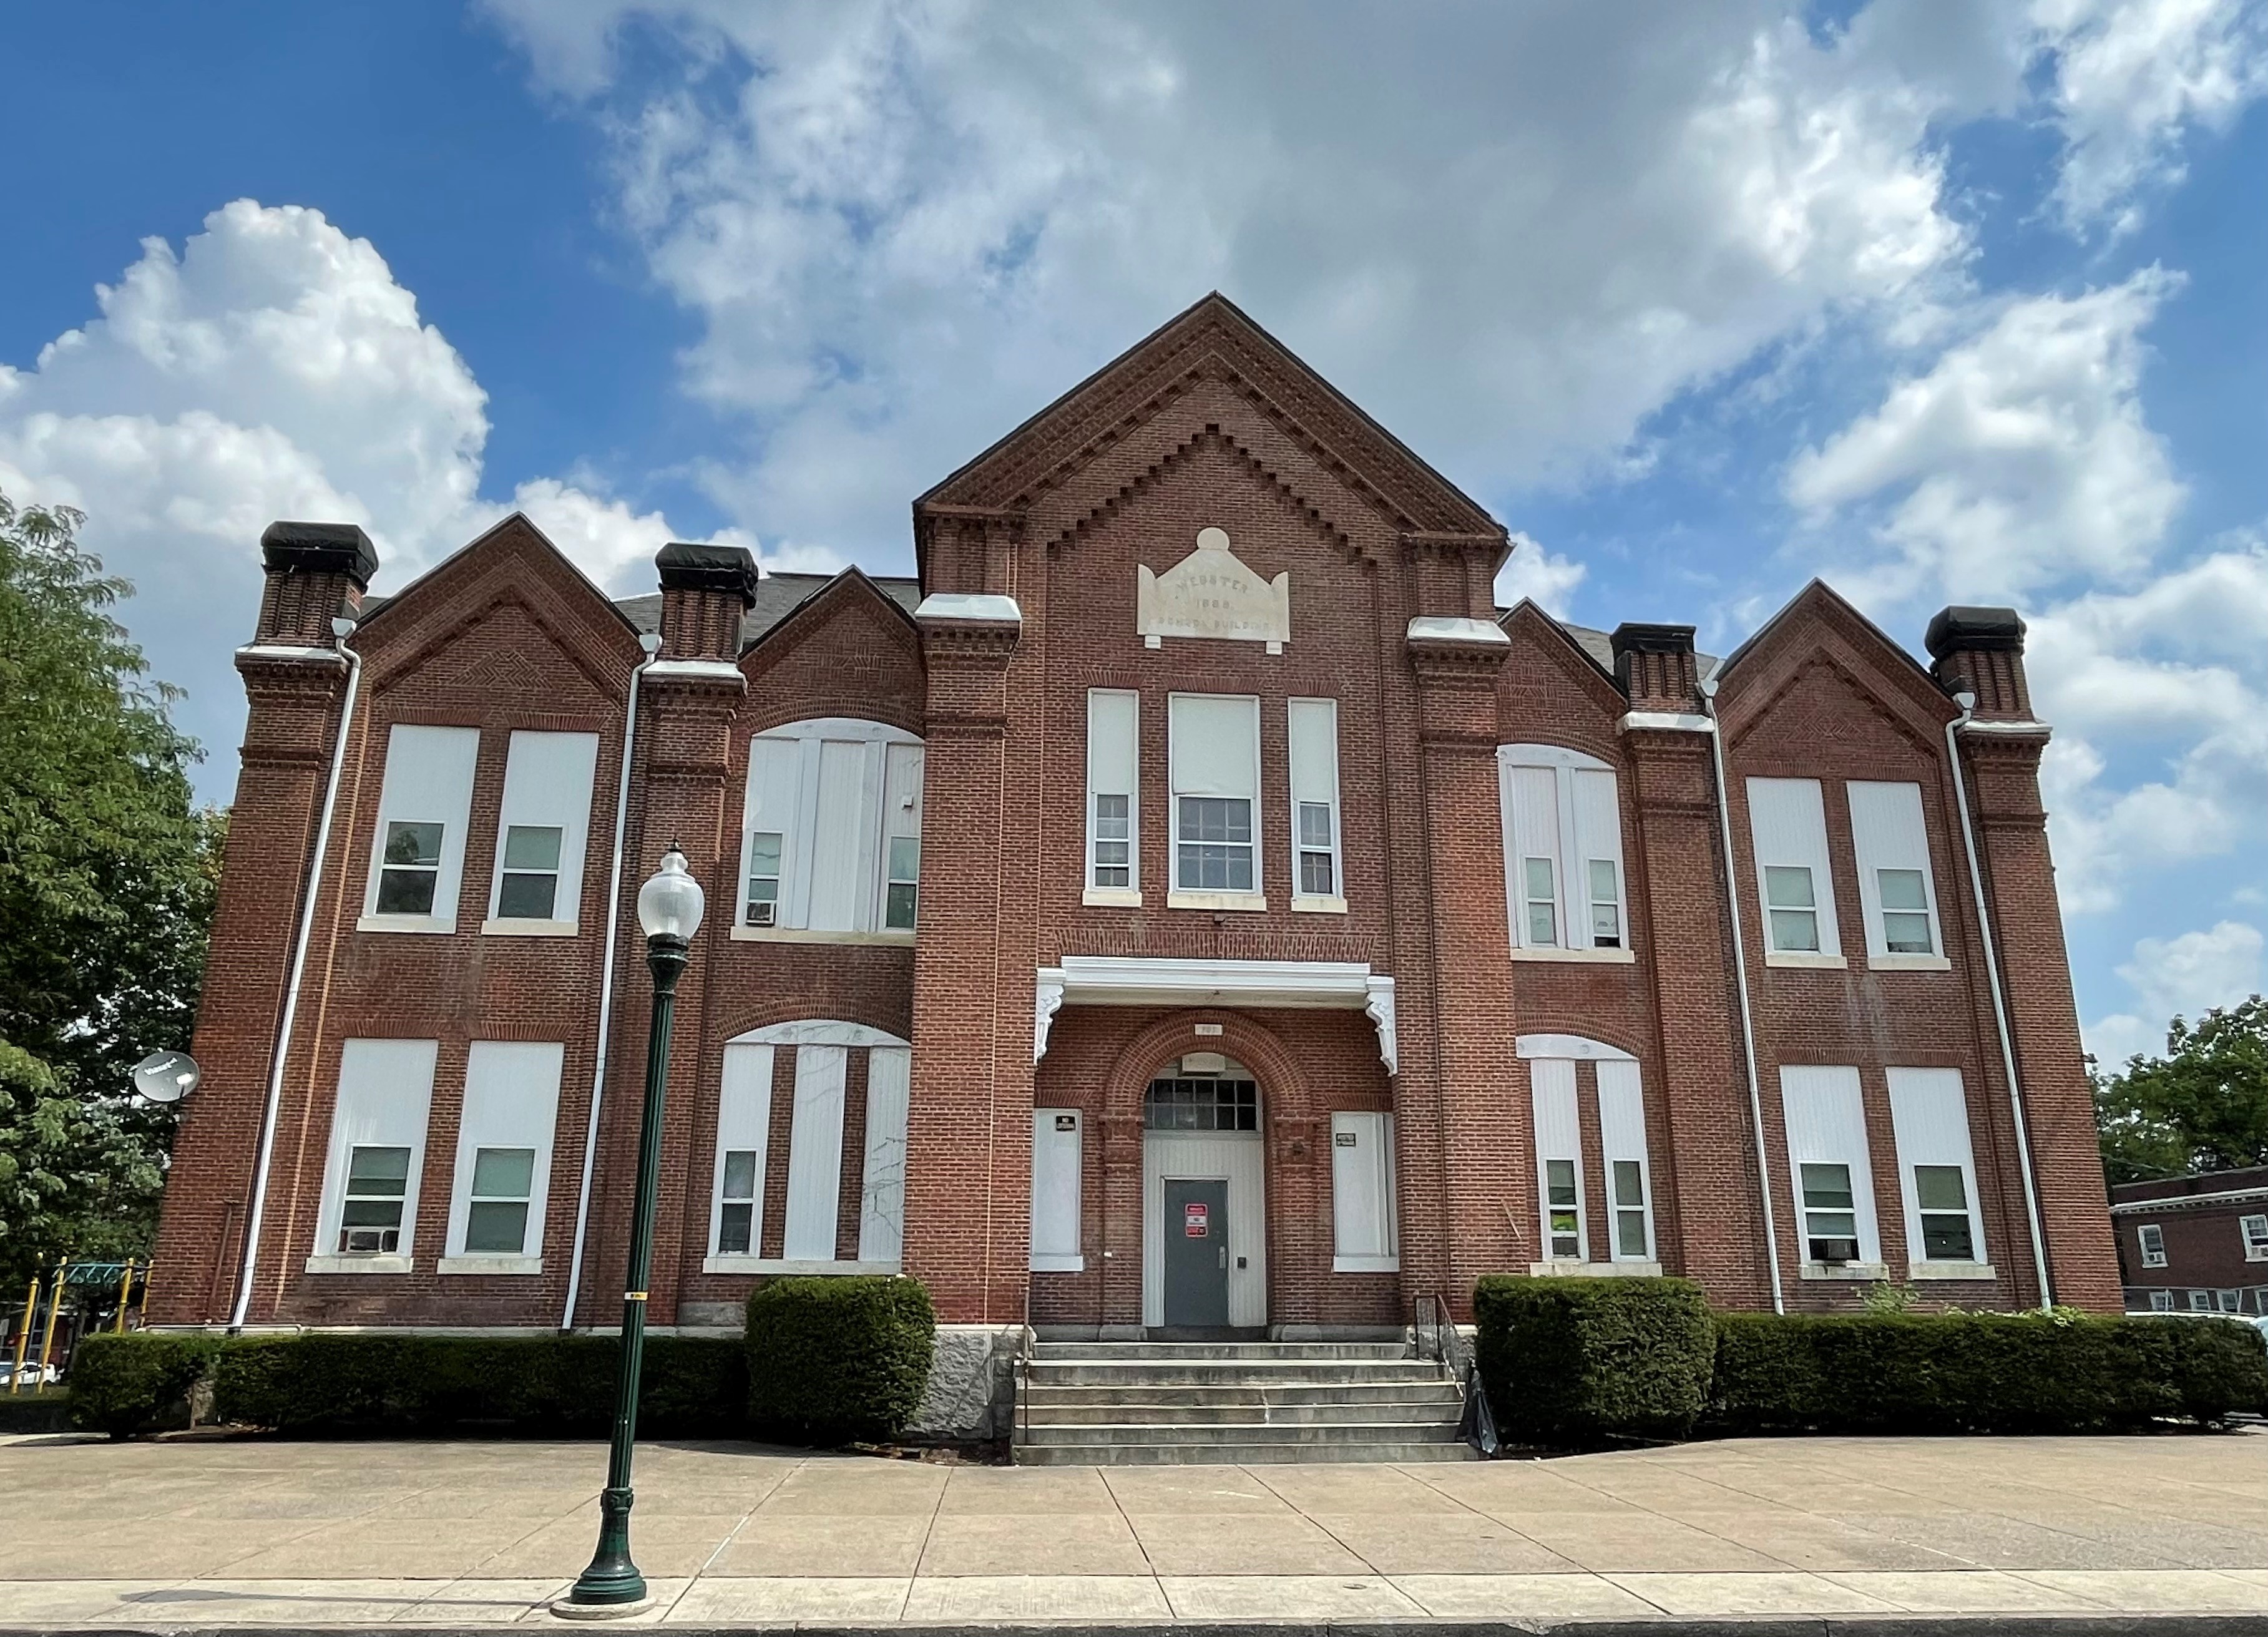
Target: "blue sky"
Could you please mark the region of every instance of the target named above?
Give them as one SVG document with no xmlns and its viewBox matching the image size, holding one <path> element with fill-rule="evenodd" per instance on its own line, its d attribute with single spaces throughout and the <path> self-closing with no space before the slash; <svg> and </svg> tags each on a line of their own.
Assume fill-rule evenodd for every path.
<svg viewBox="0 0 2268 1637">
<path fill-rule="evenodd" d="M 2268 903 L 2268 0 L 2043 0 L 1786 6 L 1746 0 L 1633 12 L 1582 4 L 1381 5 L 1265 0 L 1241 6 L 572 0 L 166 8 L 82 2 L 0 15 L 12 138 L 0 167 L 15 254 L 0 261 L 0 490 L 85 507 L 88 541 L 143 589 L 123 613 L 210 750 L 201 788 L 225 800 L 243 706 L 226 655 L 251 627 L 260 527 L 279 514 L 362 520 L 396 586 L 519 505 L 603 584 L 635 591 L 664 538 L 733 538 L 776 567 L 907 569 L 909 498 L 1205 290 L 1219 287 L 1501 516 L 1522 540 L 1501 588 L 1587 623 L 1688 619 L 1722 653 L 1817 573 L 1910 644 L 1945 601 L 2013 601 L 2032 623 L 2036 701 L 2058 728 L 2046 779 L 2082 1019 L 2105 1056 L 2155 1044 L 2166 1020 L 2260 989 Z"/>
</svg>

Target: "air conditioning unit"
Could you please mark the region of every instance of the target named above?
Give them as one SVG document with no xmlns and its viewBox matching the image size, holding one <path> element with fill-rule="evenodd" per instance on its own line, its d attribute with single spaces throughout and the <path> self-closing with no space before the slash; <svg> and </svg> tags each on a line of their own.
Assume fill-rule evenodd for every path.
<svg viewBox="0 0 2268 1637">
<path fill-rule="evenodd" d="M 397 1252 L 399 1244 L 399 1228 L 348 1228 L 342 1232 L 342 1250 L 346 1253 L 385 1254 Z"/>
<path fill-rule="evenodd" d="M 1814 1240 L 1813 1245 L 1819 1260 L 1826 1265 L 1837 1266 L 1854 1263 L 1859 1259 L 1858 1242 L 1852 1238 Z"/>
<path fill-rule="evenodd" d="M 747 920 L 749 925 L 755 926 L 771 926 L 776 925 L 776 902 L 765 901 L 750 903 L 747 907 Z"/>
</svg>

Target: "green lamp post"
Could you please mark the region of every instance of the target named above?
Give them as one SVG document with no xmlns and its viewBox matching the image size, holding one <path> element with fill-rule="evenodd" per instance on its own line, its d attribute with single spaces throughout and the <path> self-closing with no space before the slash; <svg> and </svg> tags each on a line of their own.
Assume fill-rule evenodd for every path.
<svg viewBox="0 0 2268 1637">
<path fill-rule="evenodd" d="M 666 1082 L 674 994 L 703 913 L 704 895 L 674 842 L 656 874 L 641 887 L 637 902 L 654 992 L 622 1320 L 617 1404 L 597 1550 L 558 1611 L 585 1616 L 633 1612 L 647 1599 L 647 1583 L 630 1556 L 629 1522 L 634 1498 L 631 1473 L 659 1167 Z"/>
</svg>

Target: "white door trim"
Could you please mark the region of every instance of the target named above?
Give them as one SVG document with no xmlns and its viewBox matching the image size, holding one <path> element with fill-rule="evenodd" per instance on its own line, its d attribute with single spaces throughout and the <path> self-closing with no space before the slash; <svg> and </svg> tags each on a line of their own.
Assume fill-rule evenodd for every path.
<svg viewBox="0 0 2268 1637">
<path fill-rule="evenodd" d="M 1144 1132 L 1143 1313 L 1145 1327 L 1163 1325 L 1164 1184 L 1167 1178 L 1225 1179 L 1228 1183 L 1229 1320 L 1232 1326 L 1258 1328 L 1268 1324 L 1266 1218 L 1264 1194 L 1264 1148 L 1261 1132 Z M 1235 1265 L 1240 1256 L 1247 1265 Z"/>
</svg>

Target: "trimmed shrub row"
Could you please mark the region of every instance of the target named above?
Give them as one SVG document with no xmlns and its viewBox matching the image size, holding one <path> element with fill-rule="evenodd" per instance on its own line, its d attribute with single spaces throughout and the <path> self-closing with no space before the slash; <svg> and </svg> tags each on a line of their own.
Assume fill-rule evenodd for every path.
<svg viewBox="0 0 2268 1637">
<path fill-rule="evenodd" d="M 926 1287 L 909 1277 L 802 1277 L 775 1279 L 755 1292 L 748 1303 L 747 1323 L 747 1408 L 750 1422 L 762 1434 L 793 1442 L 824 1444 L 887 1439 L 910 1421 L 925 1390 L 932 1362 L 936 1323 Z"/>
<path fill-rule="evenodd" d="M 71 1418 L 79 1427 L 123 1438 L 145 1430 L 187 1424 L 190 1390 L 208 1376 L 222 1343 L 205 1337 L 136 1334 L 96 1334 L 83 1338 L 74 1351 L 69 1378 Z"/>
<path fill-rule="evenodd" d="M 1592 1444 L 1616 1435 L 1675 1440 L 1689 1434 L 1704 1410 L 1710 1384 L 1714 1338 L 1711 1314 L 1697 1284 L 1658 1279 L 1520 1278 L 1498 1275 L 1481 1278 L 1476 1287 L 1476 1358 L 1501 1434 L 1517 1442 Z"/>
</svg>

